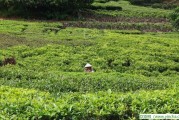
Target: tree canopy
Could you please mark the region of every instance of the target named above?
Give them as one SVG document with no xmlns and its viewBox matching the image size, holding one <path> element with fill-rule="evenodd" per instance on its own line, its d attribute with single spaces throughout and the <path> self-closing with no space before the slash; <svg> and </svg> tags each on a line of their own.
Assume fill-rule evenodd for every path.
<svg viewBox="0 0 179 120">
<path fill-rule="evenodd" d="M 80 9 L 84 8 L 90 5 L 93 1 L 94 0 L 0 0 L 0 9 L 2 9 L 8 11 L 8 14 L 12 14 L 11 13 L 18 15 L 17 14 L 28 16 L 31 14 L 33 16 L 38 14 L 46 16 L 46 15 L 51 16 L 58 15 L 62 13 L 69 14 L 74 14 L 74 11 L 76 11 Z"/>
</svg>

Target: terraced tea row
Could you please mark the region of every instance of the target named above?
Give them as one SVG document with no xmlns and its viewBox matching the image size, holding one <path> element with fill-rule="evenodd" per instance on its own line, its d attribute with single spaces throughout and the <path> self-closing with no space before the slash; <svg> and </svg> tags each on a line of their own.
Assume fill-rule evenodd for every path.
<svg viewBox="0 0 179 120">
<path fill-rule="evenodd" d="M 88 92 L 105 91 L 109 89 L 116 92 L 124 92 L 142 90 L 164 90 L 168 88 L 172 88 L 178 85 L 179 85 L 178 79 L 177 75 L 169 76 L 165 76 L 151 77 L 151 78 L 140 75 L 125 74 L 117 73 L 100 73 L 88 74 L 77 72 L 64 72 L 54 71 L 46 69 L 45 71 L 30 70 L 26 70 L 18 68 L 10 67 L 12 68 L 1 68 L 0 71 L 1 73 L 0 78 L 0 85 L 4 85 L 14 87 L 20 87 L 32 89 L 37 89 L 43 91 L 47 91 L 54 94 L 58 94 L 62 92 L 66 93 L 69 92 Z"/>
<path fill-rule="evenodd" d="M 102 29 L 119 30 L 139 30 L 145 32 L 172 32 L 173 30 L 173 28 L 171 24 L 169 23 L 154 23 L 156 24 L 152 23 L 136 23 L 120 22 L 115 22 L 117 23 L 109 22 L 88 22 L 80 21 L 82 22 L 78 21 L 78 22 L 73 21 L 69 22 L 70 21 L 66 22 L 62 22 L 64 27 L 70 27 L 87 28 L 91 28 Z"/>
<path fill-rule="evenodd" d="M 31 90 L 19 88 L 15 88 L 3 86 L 0 87 L 1 98 L 0 99 L 0 119 L 37 119 L 41 120 L 48 119 L 76 119 L 74 120 L 83 119 L 117 119 L 115 120 L 122 119 L 139 119 L 139 114 L 146 113 L 176 113 L 176 115 L 179 111 L 178 95 L 179 93 L 178 89 L 165 90 L 159 91 L 158 90 L 154 91 L 144 91 L 130 92 L 125 94 L 121 93 L 116 93 L 109 90 L 105 92 L 87 93 L 88 94 L 74 93 L 62 94 L 57 96 L 53 96 L 46 92 L 42 92 L 35 90 L 31 89 Z"/>
</svg>

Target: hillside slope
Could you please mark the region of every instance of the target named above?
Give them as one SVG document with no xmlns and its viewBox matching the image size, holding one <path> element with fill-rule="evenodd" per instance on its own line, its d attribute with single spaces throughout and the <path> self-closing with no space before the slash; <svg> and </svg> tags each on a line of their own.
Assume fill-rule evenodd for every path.
<svg viewBox="0 0 179 120">
<path fill-rule="evenodd" d="M 0 119 L 4 120 L 8 119 L 17 120 L 15 119 L 50 120 L 58 119 L 69 120 L 87 120 L 91 119 L 98 120 L 124 120 L 128 119 L 135 120 L 139 119 L 140 114 L 168 114 L 166 113 L 177 114 L 179 111 L 179 80 L 179 41 L 178 43 L 179 34 L 174 29 L 170 22 L 168 17 L 172 10 L 168 10 L 148 7 L 131 5 L 128 1 L 121 0 L 116 2 L 112 1 L 104 3 L 94 2 L 93 6 L 122 6 L 124 10 L 106 10 L 102 9 L 81 11 L 77 19 L 73 19 L 62 21 L 54 20 L 48 21 L 16 19 L 10 20 L 4 18 L 0 20 Z M 93 74 L 84 72 L 84 67 L 88 63 L 92 64 L 94 70 Z"/>
</svg>

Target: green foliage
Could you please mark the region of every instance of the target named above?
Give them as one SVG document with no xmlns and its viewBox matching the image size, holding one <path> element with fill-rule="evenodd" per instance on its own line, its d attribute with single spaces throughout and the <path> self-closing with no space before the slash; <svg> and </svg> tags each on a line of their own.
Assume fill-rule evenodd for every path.
<svg viewBox="0 0 179 120">
<path fill-rule="evenodd" d="M 84 21 L 76 22 L 66 21 L 62 23 L 56 22 L 35 22 L 7 20 L 0 20 L 0 62 L 7 58 L 15 57 L 16 65 L 10 65 L 0 66 L 0 119 L 20 119 L 45 120 L 60 119 L 65 120 L 94 119 L 98 120 L 102 119 L 106 120 L 131 119 L 139 119 L 139 114 L 146 113 L 179 113 L 178 104 L 179 92 L 178 88 L 179 70 L 179 46 L 178 42 L 179 34 L 174 32 L 164 33 L 158 33 L 159 30 L 172 30 L 170 23 L 166 20 L 167 16 L 171 11 L 131 5 L 126 1 L 120 1 L 116 2 L 112 1 L 101 4 L 100 2 L 95 2 L 93 6 L 123 6 L 124 11 L 112 10 L 94 10 L 102 16 L 99 22 L 92 22 Z M 88 62 L 93 65 L 95 73 L 84 73 L 84 65 Z M 107 15 L 111 15 L 109 21 L 104 19 L 103 12 Z M 125 17 L 124 22 L 118 21 L 121 16 Z M 143 33 L 149 30 L 154 31 L 154 29 L 157 31 L 150 33 Z M 100 28 L 103 27 L 106 29 L 88 29 L 91 28 Z M 114 30 L 115 27 L 121 30 Z M 112 17 L 116 15 L 120 17 Z"/>
<path fill-rule="evenodd" d="M 74 28 L 70 28 L 62 29 L 60 23 L 56 23 L 32 22 L 31 23 L 18 21 L 1 21 L 0 30 L 2 34 L 1 40 L 0 44 L 3 48 L 0 55 L 1 57 L 5 56 L 9 57 L 14 56 L 17 58 L 17 67 L 33 70 L 45 71 L 43 70 L 46 69 L 55 70 L 65 72 L 82 72 L 85 64 L 89 61 L 94 67 L 95 71 L 100 72 L 113 72 L 130 73 L 141 74 L 147 76 L 157 76 L 161 74 L 165 74 L 174 72 L 178 72 L 178 48 L 178 44 L 175 43 L 178 39 L 177 33 L 175 34 L 158 34 L 162 37 L 156 35 L 148 34 L 143 34 L 139 31 L 100 30 L 94 29 Z M 10 47 L 14 45 L 15 47 Z"/>
<path fill-rule="evenodd" d="M 161 113 L 170 113 L 177 114 L 179 111 L 178 101 L 179 95 L 178 97 L 179 91 L 176 89 L 166 90 L 158 91 L 160 90 L 152 91 L 146 91 L 130 92 L 125 94 L 112 92 L 110 89 L 108 91 L 104 92 L 89 93 L 85 94 L 79 93 L 75 93 L 61 94 L 57 96 L 53 96 L 47 92 L 42 92 L 35 90 L 31 89 L 31 90 L 19 88 L 14 88 L 2 86 L 0 88 L 1 99 L 0 97 L 0 115 L 1 119 L 42 119 L 40 120 L 49 119 L 47 120 L 54 119 L 111 119 L 115 120 L 122 119 L 139 119 L 139 114 L 143 114 L 148 113 L 152 114 Z"/>
<path fill-rule="evenodd" d="M 122 7 L 118 6 L 90 6 L 89 9 L 96 10 L 102 9 L 103 10 L 115 10 L 122 11 Z"/>
<path fill-rule="evenodd" d="M 95 5 L 94 3 L 91 7 L 90 5 L 90 9 L 97 10 L 101 10 L 99 9 L 104 10 L 111 10 L 109 11 L 113 10 L 122 11 L 122 7 L 117 5 L 109 4 L 109 6 L 107 2 L 110 2 L 108 1 L 99 1 L 101 2 L 98 1 L 97 0 Z M 103 4 L 101 4 L 102 2 Z M 98 4 L 98 2 L 99 2 L 99 3 Z M 104 4 L 104 3 L 105 3 L 106 4 Z"/>
<path fill-rule="evenodd" d="M 127 0 L 130 1 L 131 4 L 138 5 L 146 6 L 150 6 L 154 8 L 169 9 L 173 9 L 177 7 L 178 6 L 178 2 L 174 0 L 173 1 L 171 0 L 166 1 L 168 0 Z"/>
<path fill-rule="evenodd" d="M 175 10 L 170 16 L 173 23 L 173 25 L 178 31 L 179 29 L 179 7 L 175 9 Z"/>
<path fill-rule="evenodd" d="M 156 4 L 152 4 L 151 7 L 156 8 L 169 9 L 173 9 L 177 8 L 178 5 L 170 3 L 154 3 Z"/>
<path fill-rule="evenodd" d="M 15 56 L 17 63 L 15 66 L 9 65 L 0 67 L 0 81 L 1 85 L 6 85 L 15 87 L 32 88 L 56 94 L 63 92 L 86 92 L 105 91 L 109 89 L 116 92 L 124 92 L 142 90 L 140 89 L 149 90 L 153 90 L 171 88 L 178 84 L 178 71 L 179 66 L 178 45 L 176 41 L 178 40 L 178 33 L 150 33 L 146 34 L 136 31 L 102 30 L 78 28 L 68 28 L 62 29 L 62 23 L 33 22 L 13 21 L 5 20 L 1 22 L 0 30 L 1 34 L 0 43 L 1 48 L 0 51 L 0 58 Z M 89 74 L 83 73 L 84 69 L 84 65 L 89 62 L 94 66 L 95 73 Z"/>
<path fill-rule="evenodd" d="M 88 28 L 107 29 L 116 30 L 137 30 L 145 32 L 156 32 L 154 31 L 168 32 L 173 31 L 173 28 L 171 24 L 155 23 L 156 24 L 152 23 L 136 23 L 120 22 L 88 22 L 84 21 L 80 22 L 76 22 L 72 21 L 73 22 L 68 22 L 63 25 L 66 27 L 73 27 L 71 26 L 75 27 Z M 136 33 L 140 34 L 142 32 L 136 32 Z"/>
<path fill-rule="evenodd" d="M 117 6 L 122 7 L 122 11 L 114 11 L 100 10 L 96 10 L 95 13 L 97 13 L 101 15 L 109 15 L 113 17 L 121 17 L 138 18 L 151 18 L 149 19 L 156 18 L 168 18 L 169 14 L 173 11 L 171 10 L 157 9 L 150 7 L 146 7 L 138 6 L 130 4 L 130 2 L 128 1 L 120 0 L 118 1 L 111 1 L 104 3 L 95 2 L 91 5 L 96 6 Z"/>
<path fill-rule="evenodd" d="M 34 17 L 41 18 L 39 17 L 50 18 L 62 18 L 63 16 L 64 15 L 70 15 L 68 14 L 76 15 L 78 10 L 81 9 L 85 8 L 85 7 L 90 5 L 93 1 L 94 0 L 24 0 L 0 0 L 0 10 L 6 12 L 9 16 L 13 16 L 17 15 L 23 17 Z M 61 15 L 62 13 L 63 15 Z"/>
<path fill-rule="evenodd" d="M 90 92 L 101 91 L 105 91 L 109 89 L 116 92 L 124 92 L 142 90 L 161 90 L 169 88 L 173 88 L 174 84 L 178 84 L 177 77 L 150 77 L 152 78 L 145 77 L 141 75 L 140 76 L 128 74 L 114 73 L 116 72 L 110 73 L 97 73 L 89 74 L 74 72 L 62 72 L 58 73 L 58 71 L 48 71 L 44 72 L 28 70 L 22 70 L 17 68 L 11 67 L 12 68 L 0 69 L 1 74 L 0 77 L 4 79 L 0 79 L 0 85 L 6 85 L 14 87 L 20 87 L 33 89 L 37 89 L 43 91 L 47 91 L 51 93 L 56 94 L 63 92 L 65 93 L 68 92 Z"/>
<path fill-rule="evenodd" d="M 161 3 L 163 1 L 161 0 L 129 0 L 132 4 L 139 5 L 147 5 L 157 3 Z"/>
<path fill-rule="evenodd" d="M 31 0 L 24 1 L 22 0 L 11 0 L 5 1 L 7 0 L 1 0 L 0 2 L 2 6 L 9 8 L 14 7 L 18 9 L 20 8 L 27 9 L 46 8 L 50 9 L 49 8 L 53 9 L 51 7 L 63 8 L 67 7 L 66 8 L 74 7 L 72 8 L 80 7 L 84 7 L 84 5 L 87 5 L 93 2 L 92 0 L 65 0 L 61 1 L 51 0 L 45 0 L 41 1 L 37 0 L 39 1 Z"/>
</svg>

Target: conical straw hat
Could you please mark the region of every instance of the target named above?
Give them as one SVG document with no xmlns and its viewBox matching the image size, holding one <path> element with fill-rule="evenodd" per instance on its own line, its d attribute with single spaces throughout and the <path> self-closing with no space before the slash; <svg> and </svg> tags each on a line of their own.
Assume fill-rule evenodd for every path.
<svg viewBox="0 0 179 120">
<path fill-rule="evenodd" d="M 88 63 L 85 65 L 85 69 L 87 67 L 92 67 L 92 65 Z"/>
</svg>

